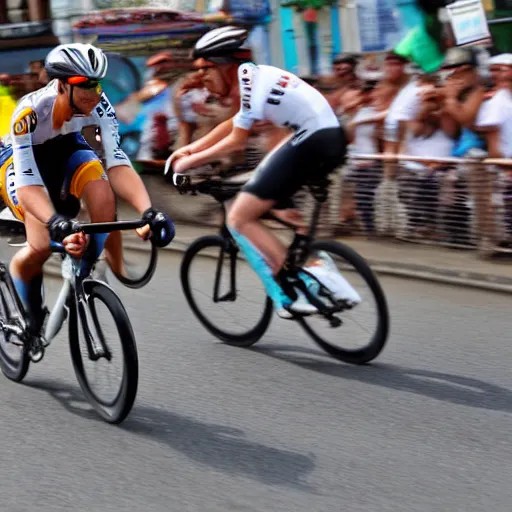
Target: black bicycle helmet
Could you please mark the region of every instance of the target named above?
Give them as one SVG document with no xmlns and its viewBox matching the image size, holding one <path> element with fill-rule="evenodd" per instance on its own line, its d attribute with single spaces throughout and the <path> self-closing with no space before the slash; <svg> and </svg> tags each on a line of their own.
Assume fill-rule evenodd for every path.
<svg viewBox="0 0 512 512">
<path fill-rule="evenodd" d="M 252 53 L 250 48 L 246 44 L 248 33 L 244 28 L 233 26 L 227 26 L 214 29 L 203 35 L 197 42 L 194 48 L 193 57 L 195 59 L 203 58 L 219 64 L 224 63 L 231 63 L 244 62 L 252 59 Z"/>
</svg>

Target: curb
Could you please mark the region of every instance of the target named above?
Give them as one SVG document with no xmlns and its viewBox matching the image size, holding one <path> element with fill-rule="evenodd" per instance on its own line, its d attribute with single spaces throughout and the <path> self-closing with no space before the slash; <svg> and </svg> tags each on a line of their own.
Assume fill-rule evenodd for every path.
<svg viewBox="0 0 512 512">
<path fill-rule="evenodd" d="M 419 265 L 401 264 L 368 258 L 366 260 L 377 274 L 396 277 L 420 280 L 430 282 L 449 285 L 456 285 L 475 289 L 512 294 L 512 279 L 497 275 L 441 269 Z M 52 257 L 45 266 L 44 271 L 47 276 L 56 277 L 61 277 L 60 259 Z M 176 239 L 169 246 L 161 250 L 184 253 L 192 241 Z M 135 244 L 128 242 L 124 246 L 125 250 L 133 252 L 148 252 L 149 249 L 140 244 Z M 215 258 L 215 255 L 206 253 L 203 257 Z"/>
</svg>

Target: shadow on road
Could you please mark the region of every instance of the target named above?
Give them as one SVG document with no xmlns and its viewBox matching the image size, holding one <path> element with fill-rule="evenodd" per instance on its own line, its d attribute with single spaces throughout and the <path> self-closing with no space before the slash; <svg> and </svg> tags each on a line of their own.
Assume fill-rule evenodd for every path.
<svg viewBox="0 0 512 512">
<path fill-rule="evenodd" d="M 312 358 L 312 355 L 318 356 L 324 353 L 311 349 L 286 345 L 260 345 L 249 349 L 255 352 L 289 363 L 293 364 L 305 369 L 343 379 L 352 380 L 369 384 L 429 397 L 437 400 L 471 407 L 512 413 L 512 391 L 474 378 L 432 371 L 407 368 L 396 365 L 375 363 L 363 366 L 351 366 L 332 360 L 320 360 Z"/>
<path fill-rule="evenodd" d="M 315 469 L 315 457 L 312 453 L 305 455 L 272 447 L 245 439 L 243 430 L 215 424 L 206 423 L 165 410 L 135 404 L 134 408 L 129 416 L 119 428 L 130 433 L 167 444 L 171 448 L 198 462 L 216 470 L 236 476 L 245 476 L 269 485 L 279 485 L 297 488 L 308 493 L 315 493 L 314 488 L 305 481 L 307 475 Z M 43 380 L 36 380 L 24 385 L 45 391 L 62 405 L 68 412 L 90 420 L 103 422 L 86 401 L 78 388 L 72 388 L 57 381 Z"/>
</svg>

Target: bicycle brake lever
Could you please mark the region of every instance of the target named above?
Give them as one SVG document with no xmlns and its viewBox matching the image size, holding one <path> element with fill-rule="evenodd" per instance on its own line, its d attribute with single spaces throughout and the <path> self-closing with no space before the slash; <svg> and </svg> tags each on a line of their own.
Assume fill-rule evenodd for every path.
<svg viewBox="0 0 512 512">
<path fill-rule="evenodd" d="M 166 161 L 164 169 L 163 175 L 166 176 L 168 175 L 170 170 L 172 170 L 171 157 L 169 157 Z"/>
</svg>

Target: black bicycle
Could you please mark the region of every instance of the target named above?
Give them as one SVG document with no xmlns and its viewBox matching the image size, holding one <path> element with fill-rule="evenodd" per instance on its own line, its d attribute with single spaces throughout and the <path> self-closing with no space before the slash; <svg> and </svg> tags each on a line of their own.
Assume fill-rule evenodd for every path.
<svg viewBox="0 0 512 512">
<path fill-rule="evenodd" d="M 270 213 L 264 218 L 278 222 L 296 234 L 287 253 L 288 283 L 301 291 L 318 312 L 312 315 L 293 314 L 293 318 L 324 351 L 342 361 L 354 364 L 363 364 L 377 358 L 387 342 L 390 324 L 387 302 L 379 281 L 364 258 L 341 242 L 315 239 L 321 209 L 328 196 L 329 180 L 307 183 L 306 189 L 313 195 L 315 203 L 307 235 L 298 235 L 294 225 Z M 240 251 L 225 224 L 226 214 L 226 202 L 234 197 L 241 187 L 240 183 L 230 183 L 220 179 L 207 179 L 203 181 L 184 177 L 178 187 L 181 193 L 208 194 L 221 203 L 224 220 L 218 235 L 200 237 L 187 248 L 181 266 L 181 282 L 185 296 L 196 317 L 211 334 L 229 345 L 248 347 L 259 341 L 267 330 L 272 316 L 273 303 L 264 290 L 259 289 L 253 272 L 240 256 Z M 333 292 L 315 268 L 319 261 L 330 266 L 336 265 L 337 281 L 346 282 L 346 295 Z M 315 294 L 298 276 L 299 272 L 305 273 L 316 282 Z M 365 331 L 363 343 L 357 344 L 355 329 L 360 327 Z M 370 296 L 367 300 L 361 296 L 362 287 L 369 288 Z M 200 256 L 212 258 L 216 261 L 214 276 L 210 262 Z M 226 311 L 242 299 L 242 305 L 235 311 Z M 368 313 L 367 306 L 375 305 L 375 311 Z M 242 292 L 248 292 L 247 299 L 243 299 Z M 354 321 L 351 316 L 362 315 Z M 334 334 L 334 342 L 329 338 Z"/>
<path fill-rule="evenodd" d="M 46 349 L 68 319 L 70 354 L 77 379 L 86 398 L 103 419 L 110 423 L 121 423 L 129 413 L 136 398 L 138 383 L 138 358 L 135 338 L 128 315 L 119 297 L 109 286 L 84 274 L 80 260 L 71 257 L 65 253 L 62 244 L 51 243 L 52 251 L 61 254 L 63 285 L 51 313 L 44 307 L 45 319 L 37 325 L 27 314 L 14 286 L 6 264 L 0 262 L 0 367 L 5 376 L 11 380 L 21 382 L 25 376 L 31 362 L 36 363 L 42 360 Z M 88 234 L 107 233 L 117 230 L 129 230 L 144 227 L 148 223 L 142 220 L 102 223 L 80 224 L 76 231 Z M 98 387 L 93 383 L 89 370 L 99 373 L 103 379 L 116 362 L 120 363 L 114 389 L 105 396 L 100 395 Z M 11 233 L 25 234 L 24 224 L 19 221 L 1 220 L 2 227 L 7 226 Z M 121 354 L 117 356 L 113 350 L 115 338 L 120 342 Z"/>
</svg>

